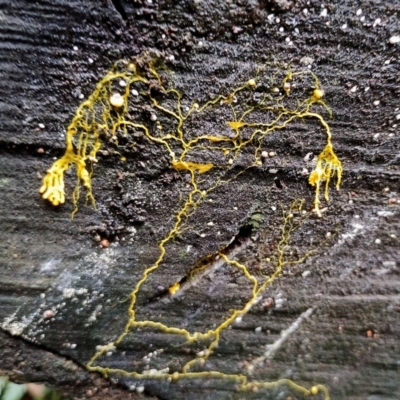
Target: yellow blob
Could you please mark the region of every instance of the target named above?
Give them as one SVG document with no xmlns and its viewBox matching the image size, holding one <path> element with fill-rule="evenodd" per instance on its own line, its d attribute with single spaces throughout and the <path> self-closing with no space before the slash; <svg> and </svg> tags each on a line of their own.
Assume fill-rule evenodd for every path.
<svg viewBox="0 0 400 400">
<path fill-rule="evenodd" d="M 201 174 L 206 172 L 213 168 L 213 164 L 210 163 L 206 164 L 196 163 L 192 162 L 178 161 L 174 160 L 173 162 L 172 160 L 172 167 L 177 170 L 185 170 L 194 171 L 196 170 Z"/>
<path fill-rule="evenodd" d="M 313 92 L 313 96 L 315 100 L 320 100 L 324 95 L 325 94 L 323 90 L 321 89 L 315 89 Z"/>
<path fill-rule="evenodd" d="M 229 126 L 235 130 L 236 130 L 246 125 L 247 124 L 240 121 L 228 121 L 227 124 Z"/>
<path fill-rule="evenodd" d="M 255 87 L 256 86 L 256 82 L 255 79 L 252 79 L 248 80 L 247 84 L 252 87 Z"/>
<path fill-rule="evenodd" d="M 168 290 L 171 295 L 173 295 L 179 290 L 180 286 L 179 282 L 177 282 L 173 284 Z"/>
<path fill-rule="evenodd" d="M 317 164 L 315 168 L 311 173 L 309 177 L 309 182 L 312 186 L 316 186 L 315 205 L 315 210 L 320 217 L 321 215 L 319 208 L 319 196 L 320 186 L 322 182 L 326 182 L 325 187 L 324 195 L 326 200 L 329 201 L 329 186 L 330 180 L 333 176 L 337 175 L 337 181 L 336 186 L 339 190 L 343 170 L 342 165 L 340 161 L 334 152 L 330 139 L 327 145 L 318 157 Z"/>
<path fill-rule="evenodd" d="M 42 198 L 50 201 L 54 206 L 58 206 L 59 204 L 63 204 L 65 200 L 64 185 L 64 181 L 63 177 L 64 173 L 68 168 L 68 163 L 64 164 L 64 160 L 61 159 L 56 162 L 47 172 L 43 180 L 42 186 L 40 187 L 39 191 L 42 195 Z"/>
<path fill-rule="evenodd" d="M 317 386 L 313 386 L 311 389 L 311 394 L 313 395 L 317 395 L 318 393 L 318 388 Z"/>
</svg>

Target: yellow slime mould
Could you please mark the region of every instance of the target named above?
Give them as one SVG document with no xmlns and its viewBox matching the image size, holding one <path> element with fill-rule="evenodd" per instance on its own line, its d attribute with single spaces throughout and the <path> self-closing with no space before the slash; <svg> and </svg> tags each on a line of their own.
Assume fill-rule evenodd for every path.
<svg viewBox="0 0 400 400">
<path fill-rule="evenodd" d="M 319 195 L 321 183 L 325 181 L 325 187 L 324 196 L 327 201 L 329 201 L 329 185 L 331 177 L 337 175 L 337 179 L 336 188 L 339 189 L 341 181 L 342 173 L 342 165 L 340 161 L 334 152 L 332 145 L 329 141 L 324 150 L 319 155 L 317 160 L 317 164 L 315 168 L 311 173 L 309 177 L 309 182 L 312 186 L 316 186 L 315 205 L 315 210 L 320 217 L 321 213 L 319 207 Z"/>
<path fill-rule="evenodd" d="M 273 382 L 259 382 L 240 372 L 230 374 L 214 370 L 200 370 L 205 361 L 216 351 L 220 337 L 237 319 L 241 319 L 262 297 L 266 288 L 273 284 L 287 266 L 303 263 L 314 252 L 310 249 L 298 257 L 291 256 L 288 251 L 292 234 L 305 222 L 300 218 L 304 200 L 294 201 L 289 210 L 283 212 L 283 220 L 275 251 L 268 263 L 276 271 L 265 276 L 260 270 L 254 275 L 251 268 L 220 251 L 218 260 L 244 277 L 252 290 L 244 304 L 225 315 L 221 315 L 221 323 L 207 330 L 193 332 L 187 329 L 162 323 L 156 315 L 143 320 L 137 313 L 137 299 L 151 274 L 157 273 L 158 269 L 166 267 L 166 254 L 171 250 L 169 245 L 212 190 L 223 184 L 228 184 L 249 168 L 260 165 L 259 156 L 265 138 L 269 135 L 287 129 L 292 122 L 312 119 L 322 125 L 327 136 L 326 146 L 317 159 L 316 167 L 309 177 L 309 183 L 316 187 L 314 204 L 316 213 L 321 216 L 319 195 L 321 183 L 325 182 L 325 199 L 329 199 L 329 186 L 331 178 L 336 175 L 338 189 L 341 181 L 342 166 L 332 147 L 330 129 L 324 118 L 314 110 L 319 107 L 331 113 L 322 98 L 324 94 L 315 75 L 309 71 L 293 73 L 289 70 L 282 82 L 286 87 L 286 95 L 278 98 L 270 95 L 272 87 L 266 89 L 261 101 L 254 105 L 248 105 L 249 93 L 268 84 L 271 70 L 264 76 L 257 75 L 257 80 L 251 79 L 227 93 L 218 95 L 200 106 L 196 103 L 188 111 L 184 105 L 190 103 L 191 99 L 183 99 L 185 95 L 174 88 L 172 75 L 160 62 L 148 53 L 134 61 L 120 61 L 100 80 L 92 94 L 78 108 L 67 130 L 65 154 L 49 168 L 40 189 L 41 196 L 56 206 L 65 202 L 64 183 L 64 172 L 75 166 L 78 180 L 72 197 L 76 212 L 80 186 L 84 187 L 93 203 L 91 176 L 87 165 L 97 161 L 96 154 L 105 141 L 115 146 L 118 136 L 142 137 L 150 145 L 160 145 L 174 170 L 190 172 L 190 180 L 185 184 L 186 198 L 175 212 L 175 220 L 158 244 L 159 251 L 152 265 L 146 267 L 131 291 L 128 309 L 128 321 L 111 345 L 117 347 L 136 329 L 148 328 L 162 333 L 179 336 L 193 346 L 207 346 L 206 350 L 198 352 L 196 357 L 180 367 L 180 372 L 167 373 L 168 369 L 160 369 L 153 378 L 177 381 L 183 379 L 219 379 L 236 384 L 239 391 L 249 391 L 274 388 L 283 385 L 304 396 L 324 394 L 325 399 L 329 400 L 328 390 L 322 385 L 316 385 L 309 389 L 302 387 L 287 379 L 283 379 Z M 148 371 L 129 371 L 108 367 L 104 356 L 109 347 L 103 346 L 89 361 L 86 369 L 107 375 L 114 374 L 142 380 L 151 379 Z M 216 130 L 203 135 L 198 131 L 205 128 L 201 121 L 202 113 L 210 115 L 217 107 L 225 107 L 216 114 L 225 116 L 225 123 L 236 132 L 233 137 L 218 131 L 218 122 L 211 128 Z M 299 75 L 311 75 L 315 89 L 312 96 L 305 100 L 289 101 L 296 92 L 296 85 L 288 85 Z M 229 175 L 235 162 L 246 148 L 253 153 L 254 159 L 244 168 L 233 176 Z M 213 259 L 207 258 L 202 259 L 189 274 L 189 279 L 207 267 Z M 172 296 L 179 290 L 184 291 L 178 280 L 167 290 Z M 194 162 L 199 156 L 208 158 L 209 163 Z M 143 113 L 137 112 L 138 105 L 147 112 Z M 207 326 L 206 320 L 196 326 Z M 230 155 L 229 159 L 220 155 Z M 196 364 L 196 372 L 191 369 Z"/>
<path fill-rule="evenodd" d="M 42 197 L 56 206 L 65 202 L 64 173 L 72 166 L 76 167 L 78 180 L 72 198 L 76 212 L 80 185 L 87 189 L 87 196 L 95 205 L 91 184 L 91 176 L 86 167 L 87 161 L 95 162 L 97 153 L 106 138 L 116 145 L 117 133 L 127 136 L 134 130 L 142 130 L 149 141 L 164 146 L 171 159 L 171 165 L 175 170 L 203 174 L 213 169 L 214 163 L 198 163 L 191 161 L 192 152 L 208 150 L 208 155 L 216 151 L 234 155 L 229 160 L 220 159 L 219 167 L 229 168 L 245 147 L 252 145 L 256 147 L 254 165 L 260 165 L 257 155 L 263 139 L 269 134 L 285 129 L 293 120 L 308 118 L 317 119 L 325 129 L 328 137 L 326 147 L 319 157 L 316 169 L 312 173 L 309 179 L 310 184 L 316 186 L 315 201 L 315 210 L 319 216 L 319 194 L 321 182 L 326 182 L 324 198 L 328 199 L 330 177 L 337 173 L 339 188 L 342 171 L 341 164 L 332 148 L 330 128 L 324 118 L 318 113 L 311 111 L 311 107 L 322 106 L 331 114 L 330 110 L 322 99 L 324 92 L 321 88 L 317 77 L 310 71 L 293 73 L 289 71 L 283 81 L 284 85 L 299 75 L 310 74 L 316 88 L 310 98 L 298 103 L 297 109 L 283 105 L 281 98 L 277 100 L 264 94 L 263 100 L 256 106 L 241 105 L 241 93 L 255 89 L 255 80 L 251 79 L 246 83 L 227 94 L 218 96 L 208 101 L 200 107 L 196 102 L 185 115 L 181 101 L 183 94 L 174 88 L 166 76 L 160 76 L 167 70 L 157 60 L 146 54 L 137 60 L 132 62 L 120 61 L 100 80 L 92 94 L 78 108 L 67 130 L 67 147 L 64 156 L 53 164 L 44 178 L 40 191 Z M 189 136 L 187 129 L 193 110 L 197 114 L 222 106 L 229 100 L 234 98 L 235 102 L 228 102 L 233 118 L 225 123 L 236 132 L 234 137 L 213 134 Z M 131 93 L 137 102 L 139 94 L 142 101 L 150 101 L 153 108 L 152 116 L 158 112 L 177 122 L 176 131 L 160 137 L 163 126 L 159 119 L 157 123 L 157 133 L 152 133 L 150 121 L 133 120 L 130 114 Z M 151 95 L 151 89 L 154 81 L 158 81 L 159 90 L 169 97 L 169 103 L 163 103 Z M 191 183 L 196 189 L 198 182 L 193 174 Z M 274 115 L 270 121 L 268 116 Z"/>
<path fill-rule="evenodd" d="M 180 286 L 179 282 L 175 282 L 170 288 L 169 286 L 168 292 L 172 295 L 174 294 L 179 290 Z"/>
<path fill-rule="evenodd" d="M 232 129 L 237 130 L 242 127 L 246 125 L 246 123 L 239 121 L 228 121 L 227 123 Z"/>
<path fill-rule="evenodd" d="M 48 200 L 55 206 L 65 203 L 64 184 L 64 172 L 68 170 L 72 162 L 75 162 L 77 166 L 77 175 L 86 189 L 90 190 L 91 188 L 90 177 L 84 161 L 71 156 L 69 153 L 55 162 L 51 168 L 47 172 L 43 180 L 43 183 L 39 190 L 43 198 Z"/>
<path fill-rule="evenodd" d="M 156 272 L 163 260 L 166 253 L 165 245 L 173 238 L 181 222 L 182 212 L 178 212 L 175 224 L 159 244 L 160 254 L 154 264 L 145 270 L 130 295 L 131 300 L 128 311 L 129 319 L 124 330 L 115 341 L 97 351 L 86 366 L 89 371 L 96 371 L 108 376 L 112 374 L 139 379 L 157 379 L 176 382 L 185 379 L 216 379 L 236 384 L 236 390 L 246 392 L 254 391 L 254 388 L 261 389 L 271 389 L 286 385 L 291 391 L 304 396 L 323 394 L 325 400 L 330 400 L 328 389 L 324 385 L 318 384 L 308 389 L 299 385 L 288 379 L 282 379 L 271 382 L 266 382 L 251 380 L 250 376 L 242 373 L 226 373 L 216 370 L 199 370 L 206 360 L 211 357 L 216 350 L 221 336 L 233 323 L 244 316 L 253 306 L 259 302 L 266 288 L 270 286 L 282 273 L 286 267 L 304 262 L 316 249 L 309 249 L 304 253 L 293 258 L 287 250 L 291 246 L 290 242 L 295 230 L 300 229 L 309 216 L 300 217 L 304 200 L 295 200 L 287 210 L 283 210 L 283 220 L 281 228 L 281 233 L 270 261 L 275 267 L 275 272 L 267 276 L 252 273 L 251 269 L 245 264 L 230 258 L 220 250 L 219 256 L 225 264 L 242 275 L 252 287 L 251 293 L 244 304 L 238 308 L 230 310 L 219 325 L 207 330 L 192 332 L 183 328 L 169 325 L 153 320 L 140 319 L 136 314 L 136 300 L 142 286 L 146 281 L 150 274 Z M 110 348 L 118 347 L 128 334 L 136 329 L 146 328 L 170 335 L 180 336 L 189 346 L 200 342 L 203 349 L 181 367 L 181 372 L 168 373 L 168 368 L 158 370 L 156 375 L 149 375 L 148 371 L 137 372 L 103 366 L 107 360 L 104 356 Z M 201 259 L 193 272 L 198 272 L 207 266 L 212 257 L 207 256 Z M 178 281 L 168 288 L 169 295 L 173 295 L 181 288 Z M 248 370 L 257 368 L 258 364 L 256 359 L 248 366 Z M 204 342 L 208 340 L 209 345 L 204 349 Z M 202 326 L 207 322 L 202 320 Z M 196 365 L 196 371 L 191 370 Z M 187 208 L 187 202 L 183 209 Z"/>
<path fill-rule="evenodd" d="M 213 168 L 213 164 L 209 163 L 205 164 L 191 162 L 179 161 L 174 160 L 172 163 L 173 168 L 179 171 L 180 170 L 197 171 L 201 174 L 206 172 Z"/>
</svg>

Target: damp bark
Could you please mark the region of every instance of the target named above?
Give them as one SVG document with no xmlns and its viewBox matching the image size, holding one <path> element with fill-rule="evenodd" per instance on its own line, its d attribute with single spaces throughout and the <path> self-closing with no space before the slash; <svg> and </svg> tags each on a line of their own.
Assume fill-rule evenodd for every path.
<svg viewBox="0 0 400 400">
<path fill-rule="evenodd" d="M 296 395 L 285 386 L 242 394 L 235 391 L 235 383 L 210 379 L 158 380 L 125 378 L 117 374 L 93 378 L 84 368 L 97 349 L 114 341 L 126 326 L 129 295 L 145 269 L 159 256 L 158 243 L 170 229 L 190 180 L 183 171 L 174 171 L 161 147 L 147 144 L 140 134 L 119 142 L 125 161 L 114 151 L 103 152 L 94 168 L 92 183 L 97 211 L 81 201 L 75 219 L 70 218 L 73 206 L 70 200 L 56 208 L 41 199 L 38 190 L 45 172 L 65 150 L 65 131 L 80 103 L 92 93 L 98 81 L 118 59 L 134 59 L 147 51 L 158 51 L 173 74 L 176 87 L 189 98 L 201 103 L 248 80 L 255 66 L 288 62 L 293 71 L 311 69 L 319 78 L 334 117 L 328 119 L 335 149 L 345 168 L 340 192 L 332 191 L 322 218 L 309 217 L 289 249 L 299 255 L 310 246 L 318 249 L 303 263 L 288 268 L 265 292 L 261 301 L 221 337 L 219 346 L 203 367 L 233 374 L 249 373 L 248 366 L 278 343 L 280 347 L 252 371 L 251 379 L 265 382 L 288 378 L 308 388 L 323 383 L 335 399 L 396 399 L 400 397 L 398 376 L 400 367 L 399 192 L 399 43 L 389 39 L 399 34 L 399 5 L 389 1 L 342 1 L 320 2 L 260 1 L 203 2 L 169 1 L 55 1 L 36 4 L 20 0 L 0 4 L 1 65 L 0 176 L 1 203 L 0 306 L 1 345 L 0 350 L 0 373 L 19 381 L 42 381 L 78 398 L 115 391 L 115 398 L 142 396 L 162 399 L 285 398 Z M 263 158 L 262 165 L 247 171 L 209 195 L 170 246 L 162 267 L 145 283 L 138 299 L 138 319 L 168 321 L 169 325 L 200 331 L 211 329 L 245 301 L 249 289 L 243 277 L 217 258 L 221 248 L 256 272 L 271 274 L 266 260 L 279 242 L 282 220 L 281 205 L 288 207 L 295 198 L 305 198 L 305 209 L 312 210 L 314 191 L 304 170 L 312 171 L 312 160 L 324 148 L 325 138 L 318 124 L 304 120 L 266 137 L 260 150 L 277 155 Z M 147 355 L 163 348 L 158 362 L 175 371 L 195 355 L 191 347 L 170 335 L 144 330 L 130 334 L 102 363 L 126 371 L 137 370 Z M 215 134 L 217 124 L 212 118 L 198 127 L 206 134 Z M 71 194 L 75 184 L 74 174 L 66 175 L 66 192 Z M 237 161 L 237 172 L 247 166 L 251 151 Z M 183 287 L 172 297 L 170 289 L 177 282 Z M 192 280 L 191 270 L 206 267 Z M 291 333 L 280 342 L 283 330 Z M 149 109 L 139 111 L 151 117 Z"/>
</svg>

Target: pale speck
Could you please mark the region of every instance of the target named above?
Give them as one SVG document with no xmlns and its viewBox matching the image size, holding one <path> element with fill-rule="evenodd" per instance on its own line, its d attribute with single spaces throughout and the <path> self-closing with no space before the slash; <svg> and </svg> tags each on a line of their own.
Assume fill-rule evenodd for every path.
<svg viewBox="0 0 400 400">
<path fill-rule="evenodd" d="M 43 314 L 43 318 L 44 320 L 48 320 L 54 317 L 55 315 L 54 311 L 50 310 L 45 310 Z"/>
<path fill-rule="evenodd" d="M 127 85 L 125 80 L 121 79 L 119 82 L 119 84 L 121 87 L 125 87 Z"/>
<path fill-rule="evenodd" d="M 90 64 L 93 64 L 94 60 L 91 58 L 89 58 L 88 61 Z"/>
<path fill-rule="evenodd" d="M 139 95 L 138 91 L 135 89 L 134 89 L 131 91 L 132 95 L 137 96 Z"/>
<path fill-rule="evenodd" d="M 78 97 L 78 98 L 82 100 L 84 97 L 84 96 L 81 92 Z"/>
<path fill-rule="evenodd" d="M 357 91 L 358 87 L 356 85 L 354 86 L 350 89 L 350 92 L 355 93 Z"/>
<path fill-rule="evenodd" d="M 324 7 L 320 14 L 321 17 L 326 17 L 328 12 L 327 11 L 326 7 L 325 9 Z"/>
<path fill-rule="evenodd" d="M 260 333 L 262 331 L 262 327 L 258 326 L 260 327 L 256 327 L 255 329 L 255 333 Z"/>
<path fill-rule="evenodd" d="M 342 30 L 343 28 L 343 30 L 347 28 L 347 24 L 343 24 L 341 27 Z"/>
<path fill-rule="evenodd" d="M 72 349 L 74 349 L 78 346 L 75 344 L 70 344 L 69 348 Z"/>
<path fill-rule="evenodd" d="M 381 244 L 381 239 L 376 239 L 375 242 L 375 244 Z"/>
<path fill-rule="evenodd" d="M 360 18 L 360 22 L 364 22 L 365 20 L 365 16 L 363 16 Z"/>
<path fill-rule="evenodd" d="M 373 103 L 374 106 L 378 106 L 380 104 L 380 100 L 375 100 Z"/>
<path fill-rule="evenodd" d="M 381 21 L 381 18 L 378 18 L 374 21 L 373 26 L 373 27 L 378 26 L 376 25 L 380 25 Z"/>
<path fill-rule="evenodd" d="M 362 10 L 360 9 L 358 9 L 356 13 L 357 16 L 360 16 L 362 14 Z"/>
<path fill-rule="evenodd" d="M 384 63 L 385 65 L 389 65 L 390 64 L 390 60 L 386 60 Z"/>
<path fill-rule="evenodd" d="M 124 104 L 124 98 L 118 93 L 114 93 L 110 98 L 109 100 L 111 105 L 117 108 L 119 108 L 123 106 Z"/>
<path fill-rule="evenodd" d="M 310 152 L 309 153 L 308 152 L 304 158 L 304 161 L 307 162 L 309 162 L 310 161 L 312 156 L 314 155 L 312 154 L 314 153 Z"/>
<path fill-rule="evenodd" d="M 396 35 L 395 35 L 391 37 L 390 36 L 389 43 L 392 44 L 396 44 L 400 42 L 400 36 Z"/>
<path fill-rule="evenodd" d="M 275 21 L 278 25 L 280 22 L 280 18 L 277 17 Z"/>
<path fill-rule="evenodd" d="M 306 8 L 303 9 L 303 14 L 307 15 L 308 13 L 308 9 Z"/>
<path fill-rule="evenodd" d="M 40 129 L 44 129 L 45 127 L 46 126 L 42 123 L 39 123 L 38 125 Z"/>
<path fill-rule="evenodd" d="M 74 46 L 73 49 L 74 51 L 78 51 L 78 47 L 76 46 Z"/>
<path fill-rule="evenodd" d="M 370 90 L 370 87 L 365 87 L 364 91 L 367 92 Z"/>
<path fill-rule="evenodd" d="M 282 27 L 280 27 L 279 30 L 279 32 L 284 32 L 284 28 Z"/>
</svg>

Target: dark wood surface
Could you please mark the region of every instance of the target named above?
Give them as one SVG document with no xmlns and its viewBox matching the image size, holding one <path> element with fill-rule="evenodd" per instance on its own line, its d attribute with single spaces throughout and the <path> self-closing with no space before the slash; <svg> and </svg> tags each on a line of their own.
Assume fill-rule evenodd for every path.
<svg viewBox="0 0 400 400">
<path fill-rule="evenodd" d="M 127 322 L 127 298 L 145 269 L 158 258 L 158 243 L 171 227 L 187 183 L 169 165 L 159 146 L 141 146 L 123 162 L 117 157 L 101 157 L 92 177 L 97 210 L 82 205 L 71 221 L 74 175 L 66 175 L 68 200 L 58 209 L 41 200 L 38 190 L 46 170 L 65 148 L 65 131 L 83 95 L 87 99 L 97 83 L 117 59 L 134 59 L 148 50 L 158 50 L 174 74 L 176 85 L 191 99 L 204 100 L 253 77 L 249 73 L 264 63 L 290 63 L 294 71 L 306 68 L 303 57 L 312 58 L 312 71 L 318 75 L 334 115 L 330 122 L 335 150 L 343 163 L 344 177 L 340 192 L 331 191 L 331 201 L 321 220 L 312 216 L 294 239 L 293 249 L 303 249 L 311 240 L 320 245 L 330 231 L 333 237 L 297 268 L 289 269 L 264 292 L 262 301 L 221 336 L 220 346 L 204 367 L 227 373 L 245 373 L 247 364 L 265 352 L 265 345 L 272 344 L 307 310 L 313 310 L 268 362 L 256 368 L 250 378 L 265 382 L 287 378 L 308 388 L 318 383 L 328 387 L 333 399 L 394 400 L 400 398 L 400 309 L 399 138 L 400 110 L 399 43 L 390 43 L 390 37 L 400 34 L 399 1 L 326 1 L 327 17 L 321 16 L 321 2 L 244 0 L 220 1 L 0 1 L 0 195 L 0 326 L 4 331 L 0 337 L 0 372 L 18 380 L 46 382 L 80 399 L 94 394 L 100 399 L 112 395 L 102 391 L 109 382 L 119 385 L 112 398 L 128 398 L 128 386 L 145 386 L 143 395 L 161 399 L 302 398 L 284 386 L 267 391 L 236 393 L 234 385 L 223 380 L 184 379 L 173 382 L 150 379 L 138 381 L 112 373 L 108 380 L 90 378 L 84 367 L 99 346 L 115 341 Z M 325 144 L 323 130 L 313 121 L 300 121 L 268 137 L 261 148 L 278 153 L 259 168 L 251 168 L 230 184 L 220 186 L 189 220 L 187 229 L 170 245 L 165 263 L 147 282 L 138 300 L 138 318 L 166 320 L 171 325 L 203 332 L 218 323 L 246 298 L 248 287 L 224 265 L 178 296 L 147 302 L 184 277 L 200 258 L 219 251 L 260 213 L 259 224 L 236 257 L 254 269 L 280 236 L 280 204 L 287 206 L 294 198 L 306 198 L 305 208 L 311 211 L 314 192 L 302 174 L 307 153 L 319 154 Z M 191 350 L 170 335 L 144 331 L 131 333 L 124 343 L 102 364 L 131 371 L 136 368 L 134 363 L 157 346 L 165 350 L 156 367 L 181 368 Z M 200 129 L 214 133 L 215 121 L 206 119 Z M 110 239 L 111 247 L 100 248 L 96 235 Z M 54 358 L 51 369 L 42 361 L 44 353 Z M 55 317 L 46 321 L 41 318 L 46 310 L 55 311 Z M 237 168 L 245 167 L 250 151 L 239 160 Z M 66 356 L 73 367 L 66 373 L 63 368 Z M 269 297 L 275 300 L 269 308 L 262 306 Z M 275 176 L 285 185 L 281 190 L 274 182 Z M 130 209 L 125 201 L 128 194 L 132 200 Z"/>
</svg>

